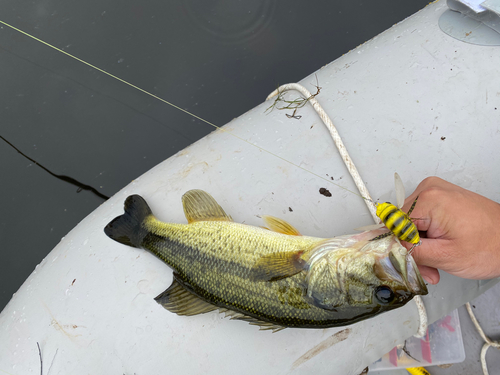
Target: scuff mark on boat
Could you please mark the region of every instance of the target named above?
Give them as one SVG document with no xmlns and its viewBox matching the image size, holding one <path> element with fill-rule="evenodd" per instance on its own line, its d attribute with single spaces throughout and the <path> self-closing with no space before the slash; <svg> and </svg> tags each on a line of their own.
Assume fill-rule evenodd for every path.
<svg viewBox="0 0 500 375">
<path fill-rule="evenodd" d="M 293 370 L 321 353 L 326 350 L 338 343 L 347 339 L 352 331 L 351 328 L 347 328 L 336 333 L 332 335 L 308 351 L 296 360 L 293 364 L 291 369 Z"/>
</svg>

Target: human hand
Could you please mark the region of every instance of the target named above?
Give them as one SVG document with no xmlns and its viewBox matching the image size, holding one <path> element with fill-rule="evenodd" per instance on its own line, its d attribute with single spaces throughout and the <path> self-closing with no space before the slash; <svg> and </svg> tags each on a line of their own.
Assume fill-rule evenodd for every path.
<svg viewBox="0 0 500 375">
<path fill-rule="evenodd" d="M 430 177 L 423 180 L 416 189 L 405 201 L 403 211 L 407 212 L 417 196 L 419 197 L 410 217 L 420 219 L 414 221 L 420 233 L 421 239 L 421 245 L 415 248 L 412 254 L 420 270 L 422 277 L 431 284 L 438 284 L 440 277 L 437 268 L 462 278 L 473 279 L 488 279 L 500 276 L 500 204 L 437 177 Z M 403 243 L 410 249 L 411 244 Z"/>
</svg>

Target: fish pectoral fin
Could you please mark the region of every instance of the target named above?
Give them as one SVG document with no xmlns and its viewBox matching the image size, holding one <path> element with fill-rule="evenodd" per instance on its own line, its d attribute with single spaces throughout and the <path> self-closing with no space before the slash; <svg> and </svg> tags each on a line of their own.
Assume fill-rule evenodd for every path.
<svg viewBox="0 0 500 375">
<path fill-rule="evenodd" d="M 259 259 L 252 268 L 250 279 L 253 281 L 274 281 L 293 276 L 294 275 L 302 271 L 306 266 L 306 262 L 302 258 L 304 251 L 276 253 L 264 256 Z"/>
<path fill-rule="evenodd" d="M 273 332 L 277 332 L 286 328 L 286 327 L 269 322 L 263 321 L 256 318 L 245 315 L 241 313 L 237 312 L 224 308 L 219 308 L 219 312 L 224 313 L 226 317 L 230 317 L 230 319 L 242 320 L 248 322 L 249 324 L 259 326 L 261 330 L 272 330 Z"/>
<path fill-rule="evenodd" d="M 217 309 L 218 307 L 209 303 L 204 301 L 181 285 L 175 278 L 169 288 L 155 298 L 155 301 L 171 312 L 175 313 L 178 315 L 191 316 L 206 313 Z"/>
<path fill-rule="evenodd" d="M 263 215 L 262 218 L 270 230 L 280 233 L 284 234 L 289 235 L 301 236 L 300 232 L 290 224 L 284 220 L 277 218 L 273 216 Z"/>
<path fill-rule="evenodd" d="M 233 221 L 231 216 L 227 215 L 222 208 L 211 195 L 202 190 L 190 190 L 181 197 L 185 215 L 189 223 L 200 221 Z"/>
</svg>

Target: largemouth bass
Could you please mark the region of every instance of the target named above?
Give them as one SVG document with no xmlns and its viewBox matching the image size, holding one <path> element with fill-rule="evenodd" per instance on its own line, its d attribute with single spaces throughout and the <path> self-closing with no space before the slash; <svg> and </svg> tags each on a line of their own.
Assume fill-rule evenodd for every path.
<svg viewBox="0 0 500 375">
<path fill-rule="evenodd" d="M 303 236 L 287 222 L 270 216 L 263 217 L 270 229 L 235 223 L 209 194 L 200 190 L 190 190 L 181 198 L 188 224 L 166 223 L 158 221 L 143 198 L 138 195 L 129 196 L 125 202 L 125 213 L 111 221 L 104 229 L 107 236 L 125 245 L 147 249 L 174 269 L 174 280 L 170 287 L 154 299 L 167 309 L 179 315 L 195 315 L 218 309 L 235 319 L 245 320 L 264 329 L 278 330 L 286 327 L 319 328 L 347 325 L 404 305 L 416 295 L 427 295 L 427 289 L 412 258 L 394 236 L 372 241 L 375 231 L 327 239 Z"/>
</svg>

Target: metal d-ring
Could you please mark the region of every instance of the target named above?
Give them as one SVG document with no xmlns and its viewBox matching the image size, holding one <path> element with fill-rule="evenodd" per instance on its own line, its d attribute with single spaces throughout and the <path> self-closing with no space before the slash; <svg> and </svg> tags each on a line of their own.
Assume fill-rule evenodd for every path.
<svg viewBox="0 0 500 375">
<path fill-rule="evenodd" d="M 413 245 L 408 252 L 408 255 L 411 255 L 415 247 L 417 247 L 421 245 L 421 241 L 417 242 L 419 243 Z"/>
</svg>

